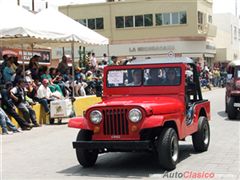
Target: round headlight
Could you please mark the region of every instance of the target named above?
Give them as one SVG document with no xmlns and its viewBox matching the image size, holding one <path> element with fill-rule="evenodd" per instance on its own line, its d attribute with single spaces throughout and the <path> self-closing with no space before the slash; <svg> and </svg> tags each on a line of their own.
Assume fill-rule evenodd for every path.
<svg viewBox="0 0 240 180">
<path fill-rule="evenodd" d="M 90 114 L 90 118 L 91 122 L 95 124 L 99 124 L 101 122 L 102 118 L 102 113 L 101 112 L 97 110 L 93 110 Z"/>
<path fill-rule="evenodd" d="M 142 114 L 140 110 L 138 109 L 131 109 L 129 112 L 129 117 L 130 121 L 134 122 L 135 123 L 139 122 L 142 118 Z"/>
</svg>

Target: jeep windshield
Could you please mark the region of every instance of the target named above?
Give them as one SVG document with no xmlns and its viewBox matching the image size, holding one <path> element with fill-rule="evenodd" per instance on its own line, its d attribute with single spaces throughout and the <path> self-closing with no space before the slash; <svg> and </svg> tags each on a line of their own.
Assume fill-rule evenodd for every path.
<svg viewBox="0 0 240 180">
<path fill-rule="evenodd" d="M 165 67 L 161 68 L 150 68 L 140 69 L 142 68 L 113 70 L 108 71 L 107 76 L 107 87 L 127 87 L 148 86 L 176 86 L 180 85 L 181 77 L 181 68 L 177 67 Z"/>
</svg>

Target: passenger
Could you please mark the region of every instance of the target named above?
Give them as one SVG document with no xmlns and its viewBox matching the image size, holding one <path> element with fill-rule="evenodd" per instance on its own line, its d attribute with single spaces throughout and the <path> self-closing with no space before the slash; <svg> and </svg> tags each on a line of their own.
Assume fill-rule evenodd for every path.
<svg viewBox="0 0 240 180">
<path fill-rule="evenodd" d="M 180 82 L 180 78 L 178 77 L 177 76 L 176 72 L 174 68 L 169 68 L 169 69 L 166 74 L 166 78 L 165 83 L 167 85 L 178 85 Z"/>
<path fill-rule="evenodd" d="M 160 69 L 159 69 L 153 68 L 155 69 L 150 69 L 149 73 L 150 77 L 147 81 L 147 85 L 159 85 L 161 84 L 163 80 L 160 76 L 160 71 L 161 73 Z"/>
<path fill-rule="evenodd" d="M 129 83 L 128 86 L 140 86 L 142 83 L 142 70 L 140 69 L 136 69 L 132 71 L 134 72 L 132 74 L 133 80 L 133 82 Z"/>
</svg>

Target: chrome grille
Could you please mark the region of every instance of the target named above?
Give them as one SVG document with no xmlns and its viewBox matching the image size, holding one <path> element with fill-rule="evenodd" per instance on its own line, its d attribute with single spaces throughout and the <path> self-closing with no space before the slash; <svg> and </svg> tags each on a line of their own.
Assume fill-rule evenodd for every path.
<svg viewBox="0 0 240 180">
<path fill-rule="evenodd" d="M 111 109 L 103 110 L 103 119 L 104 117 L 103 123 L 104 131 L 104 135 L 127 135 L 129 134 L 128 125 L 128 121 L 126 115 L 127 117 L 127 109 L 119 109 L 115 108 L 117 109 Z"/>
</svg>

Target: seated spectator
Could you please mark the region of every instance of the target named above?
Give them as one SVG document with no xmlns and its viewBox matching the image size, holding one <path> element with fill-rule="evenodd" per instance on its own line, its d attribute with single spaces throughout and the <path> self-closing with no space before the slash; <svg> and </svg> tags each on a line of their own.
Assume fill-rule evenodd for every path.
<svg viewBox="0 0 240 180">
<path fill-rule="evenodd" d="M 20 132 L 12 123 L 9 118 L 1 107 L 0 108 L 0 125 L 2 129 L 2 133 L 3 135 L 8 134 L 9 134 L 7 127 L 15 133 L 18 132 Z"/>
<path fill-rule="evenodd" d="M 8 58 L 7 63 L 4 69 L 3 70 L 3 74 L 4 82 L 6 83 L 7 82 L 11 82 L 11 79 L 14 73 L 14 72 L 11 67 L 12 64 L 10 58 L 9 60 Z"/>
<path fill-rule="evenodd" d="M 16 57 L 12 56 L 10 57 L 9 58 L 10 62 L 11 60 L 11 68 L 14 73 L 15 73 L 18 66 L 15 64 L 15 58 Z"/>
<path fill-rule="evenodd" d="M 22 80 L 21 78 L 18 82 L 17 86 L 13 88 L 10 92 L 11 92 L 11 96 L 14 102 L 17 107 L 22 113 L 25 120 L 30 124 L 32 122 L 34 125 L 34 127 L 39 127 L 39 125 L 36 120 L 36 116 L 35 112 L 26 100 L 26 94 L 24 90 L 24 86 L 25 86 L 23 78 Z"/>
<path fill-rule="evenodd" d="M 75 73 L 75 79 L 74 83 L 75 95 L 78 96 L 86 96 L 85 88 L 87 85 L 87 83 L 83 82 L 83 78 L 81 72 L 81 68 L 77 67 L 76 66 Z"/>
<path fill-rule="evenodd" d="M 64 98 L 65 97 L 69 95 L 71 91 L 63 80 L 63 78 L 61 74 L 61 73 L 58 72 L 56 68 L 50 68 L 49 73 L 50 77 L 51 75 L 52 81 L 53 83 L 59 85 L 59 86 L 61 89 L 63 93 Z"/>
<path fill-rule="evenodd" d="M 5 112 L 9 115 L 13 117 L 17 122 L 23 131 L 24 130 L 30 130 L 31 128 L 30 124 L 23 120 L 16 111 L 16 107 L 13 102 L 11 97 L 11 93 L 10 92 L 13 86 L 11 82 L 7 82 L 9 83 L 6 83 L 6 89 L 4 89 L 1 91 L 2 101 L 2 107 Z"/>
<path fill-rule="evenodd" d="M 118 59 L 118 57 L 116 56 L 112 56 L 111 59 L 111 61 L 109 61 L 108 65 L 120 65 L 121 63 Z"/>
<path fill-rule="evenodd" d="M 49 74 L 48 68 L 47 66 L 43 66 L 42 70 L 43 74 L 41 76 L 41 80 L 46 79 L 49 81 L 48 87 L 50 88 L 51 92 L 53 92 L 58 91 L 63 97 L 63 93 L 59 85 L 57 84 L 55 84 L 52 82 L 56 80 L 54 78 L 53 80 Z"/>
<path fill-rule="evenodd" d="M 16 71 L 16 72 L 12 77 L 13 86 L 16 86 L 18 81 L 20 81 L 18 80 L 23 78 L 23 71 L 22 66 L 19 66 Z"/>
<path fill-rule="evenodd" d="M 43 105 L 44 109 L 46 113 L 49 113 L 50 109 L 49 111 L 49 102 L 55 99 L 60 99 L 60 97 L 54 93 L 51 92 L 49 86 L 48 88 L 48 83 L 49 83 L 47 79 L 43 79 L 42 83 L 39 87 L 37 91 L 37 94 L 38 102 Z"/>
<path fill-rule="evenodd" d="M 30 59 L 29 65 L 29 69 L 31 72 L 32 78 L 34 79 L 39 78 L 38 75 L 39 71 L 38 73 L 39 68 L 40 68 L 38 63 L 40 62 L 38 62 L 40 57 L 41 56 L 35 55 Z"/>
</svg>

